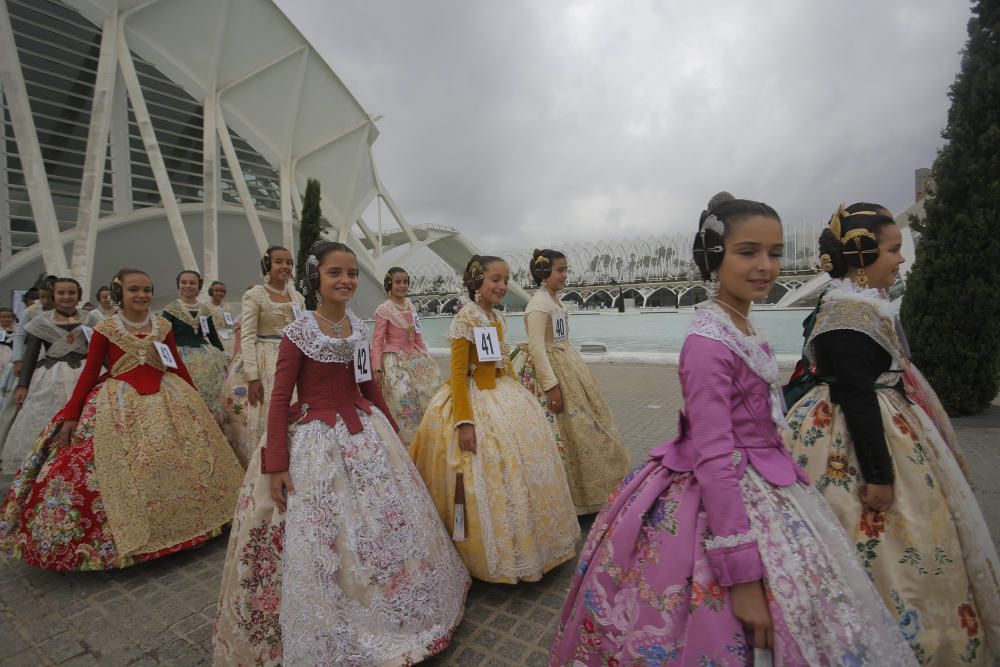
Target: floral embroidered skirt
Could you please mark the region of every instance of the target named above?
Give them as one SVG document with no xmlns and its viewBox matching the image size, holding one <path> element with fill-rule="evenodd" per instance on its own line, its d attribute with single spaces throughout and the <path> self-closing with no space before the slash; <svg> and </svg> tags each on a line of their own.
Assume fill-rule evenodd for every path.
<svg viewBox="0 0 1000 667">
<path fill-rule="evenodd" d="M 91 392 L 68 447 L 58 449 L 53 441 L 62 423 L 54 420 L 44 430 L 16 476 L 0 512 L 0 546 L 34 567 L 58 570 L 100 570 L 120 568 L 198 545 L 219 532 L 232 516 L 242 471 L 213 419 L 193 389 L 179 377 L 169 373 L 163 376 L 160 392 L 140 396 L 129 384 L 108 378 Z"/>
<path fill-rule="evenodd" d="M 30 451 L 34 443 L 52 418 L 68 401 L 71 396 L 83 368 L 83 362 L 79 361 L 76 368 L 67 363 L 59 362 L 51 366 L 40 365 L 35 370 L 22 408 L 18 411 L 9 431 L 3 449 L 2 473 L 7 474 L 14 474 Z"/>
<path fill-rule="evenodd" d="M 266 433 L 266 426 L 275 371 L 280 338 L 274 339 L 258 339 L 256 346 L 257 366 L 264 396 L 263 402 L 255 406 L 250 405 L 248 398 L 248 385 L 243 366 L 241 355 L 237 355 L 231 362 L 222 391 L 222 428 L 242 464 L 246 466 L 253 453 L 252 449 L 257 447 Z"/>
<path fill-rule="evenodd" d="M 884 430 L 895 473 L 894 500 L 889 512 L 881 513 L 864 510 L 857 494 L 863 479 L 842 409 L 830 401 L 829 385 L 820 384 L 799 401 L 789 412 L 789 448 L 833 509 L 888 607 L 894 612 L 918 659 L 940 665 L 965 664 L 990 665 L 1000 637 L 1000 587 L 996 578 L 1000 570 L 996 551 L 976 499 L 956 460 L 923 409 L 909 403 L 894 389 L 877 390 Z"/>
<path fill-rule="evenodd" d="M 227 374 L 227 361 L 225 352 L 211 345 L 205 345 L 199 347 L 179 346 L 178 349 L 197 390 L 213 415 L 219 421 L 223 420 L 222 403 L 222 390 Z"/>
<path fill-rule="evenodd" d="M 560 618 L 550 652 L 550 665 L 678 665 L 744 666 L 753 664 L 753 652 L 740 622 L 733 616 L 728 591 L 717 582 L 703 548 L 708 530 L 698 482 L 690 473 L 674 473 L 652 459 L 622 481 L 595 521 L 584 548 Z M 773 487 L 750 467 L 739 483 L 765 571 L 764 585 L 774 628 L 773 664 L 802 666 L 837 665 L 895 666 L 916 664 L 900 632 L 855 558 L 836 519 L 815 490 L 798 485 L 784 488 Z"/>
<path fill-rule="evenodd" d="M 631 469 L 630 457 L 609 409 L 596 381 L 580 355 L 573 348 L 563 345 L 555 345 L 547 348 L 549 362 L 558 381 L 565 408 L 559 414 L 554 415 L 566 466 L 568 482 L 578 515 L 592 514 L 601 508 L 614 488 Z M 546 406 L 548 401 L 538 383 L 534 362 L 526 344 L 520 344 L 511 357 L 514 376 Z"/>
<path fill-rule="evenodd" d="M 289 497 L 285 523 L 280 617 L 285 665 L 403 666 L 413 664 L 444 650 L 462 617 L 470 577 L 437 514 L 418 473 L 387 419 L 375 408 L 371 415 L 358 411 L 364 430 L 352 435 L 341 419 L 333 426 L 315 420 L 296 427 L 291 438 L 289 474 L 296 491 Z"/>
<path fill-rule="evenodd" d="M 495 389 L 480 390 L 470 377 L 467 384 L 476 428 L 477 454 L 459 451 L 450 384 L 445 384 L 430 403 L 409 451 L 434 501 L 441 518 L 450 531 L 454 527 L 456 473 L 464 473 L 466 539 L 454 543 L 474 578 L 497 583 L 539 580 L 545 572 L 573 558 L 580 531 L 561 459 L 550 427 L 536 399 L 510 377 L 497 377 Z"/>
<path fill-rule="evenodd" d="M 409 444 L 414 436 L 427 407 L 442 383 L 437 364 L 429 354 L 416 350 L 412 354 L 392 352 L 384 353 L 382 359 L 382 375 L 380 385 L 385 399 L 391 413 L 400 429 L 399 436 L 404 444 Z"/>
</svg>

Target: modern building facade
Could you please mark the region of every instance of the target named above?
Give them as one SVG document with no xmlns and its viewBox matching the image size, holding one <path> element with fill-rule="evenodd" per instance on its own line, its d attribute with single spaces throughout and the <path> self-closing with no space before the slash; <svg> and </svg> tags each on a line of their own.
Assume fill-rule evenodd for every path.
<svg viewBox="0 0 1000 667">
<path fill-rule="evenodd" d="M 331 226 L 328 236 L 354 247 L 363 271 L 357 300 L 366 308 L 382 299 L 383 254 L 393 248 L 396 263 L 427 246 L 457 270 L 476 249 L 454 229 L 410 226 L 382 183 L 371 151 L 378 134 L 375 122 L 328 65 L 271 0 L 0 0 L 0 89 L 3 105 L 0 181 L 0 295 L 32 284 L 42 272 L 78 277 L 89 295 L 124 265 L 150 271 L 162 301 L 173 291 L 174 277 L 180 269 L 199 269 L 207 280 L 222 279 L 237 293 L 260 279 L 257 258 L 270 243 L 295 247 L 302 194 L 309 177 L 321 181 L 323 214 Z M 380 225 L 367 224 L 365 217 L 377 206 Z M 389 229 L 381 229 L 383 206 Z M 514 302 L 527 297 L 515 290 Z"/>
</svg>

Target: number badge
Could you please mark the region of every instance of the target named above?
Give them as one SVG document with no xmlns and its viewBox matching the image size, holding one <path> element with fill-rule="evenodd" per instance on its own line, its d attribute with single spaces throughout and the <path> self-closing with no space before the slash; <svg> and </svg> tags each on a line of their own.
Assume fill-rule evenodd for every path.
<svg viewBox="0 0 1000 667">
<path fill-rule="evenodd" d="M 473 330 L 478 362 L 496 362 L 501 360 L 501 351 L 498 333 L 494 327 L 475 327 Z"/>
<path fill-rule="evenodd" d="M 370 363 L 370 351 L 367 341 L 356 344 L 354 352 L 354 365 L 355 379 L 357 383 L 366 382 L 372 380 L 372 371 Z"/>
<path fill-rule="evenodd" d="M 553 339 L 553 343 L 566 341 L 568 337 L 568 326 L 566 314 L 561 312 L 553 312 L 551 317 L 552 323 Z"/>
</svg>

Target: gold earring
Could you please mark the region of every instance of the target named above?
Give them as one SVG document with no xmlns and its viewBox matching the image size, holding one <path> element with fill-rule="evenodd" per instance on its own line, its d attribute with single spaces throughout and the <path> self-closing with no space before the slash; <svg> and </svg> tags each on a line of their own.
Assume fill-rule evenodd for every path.
<svg viewBox="0 0 1000 667">
<path fill-rule="evenodd" d="M 859 288 L 863 290 L 868 288 L 868 278 L 863 268 L 859 268 L 855 280 L 855 282 Z"/>
</svg>

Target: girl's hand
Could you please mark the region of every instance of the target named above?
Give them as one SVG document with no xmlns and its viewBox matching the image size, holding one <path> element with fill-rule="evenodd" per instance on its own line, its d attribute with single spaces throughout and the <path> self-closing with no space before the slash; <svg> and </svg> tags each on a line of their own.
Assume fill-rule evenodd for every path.
<svg viewBox="0 0 1000 667">
<path fill-rule="evenodd" d="M 65 420 L 62 424 L 54 440 L 55 443 L 58 448 L 64 448 L 69 445 L 72 434 L 76 427 L 78 422 L 74 420 Z"/>
<path fill-rule="evenodd" d="M 550 411 L 556 414 L 561 413 L 564 407 L 561 391 L 558 384 L 545 392 L 548 405 Z"/>
<path fill-rule="evenodd" d="M 247 385 L 248 395 L 248 401 L 250 405 L 255 407 L 263 402 L 264 394 L 262 384 L 260 380 L 250 380 Z"/>
<path fill-rule="evenodd" d="M 893 502 L 894 498 L 893 486 L 890 484 L 865 484 L 859 488 L 859 496 L 863 504 L 870 509 L 874 511 L 883 512 L 888 511 Z"/>
<path fill-rule="evenodd" d="M 284 471 L 270 474 L 270 490 L 272 499 L 282 514 L 287 510 L 287 498 L 295 492 L 291 479 L 287 471 Z"/>
<path fill-rule="evenodd" d="M 22 386 L 18 386 L 15 390 L 14 397 L 15 403 L 18 409 L 22 407 L 28 392 L 27 388 Z"/>
<path fill-rule="evenodd" d="M 477 450 L 476 445 L 476 439 L 475 426 L 471 424 L 463 424 L 459 426 L 459 446 L 461 451 L 475 454 Z"/>
<path fill-rule="evenodd" d="M 774 644 L 772 620 L 769 611 L 764 590 L 760 580 L 750 582 L 735 584 L 729 588 L 733 613 L 752 637 L 754 648 L 772 648 Z"/>
</svg>

